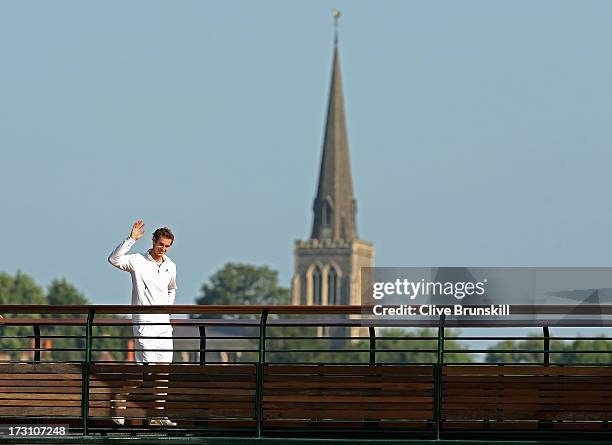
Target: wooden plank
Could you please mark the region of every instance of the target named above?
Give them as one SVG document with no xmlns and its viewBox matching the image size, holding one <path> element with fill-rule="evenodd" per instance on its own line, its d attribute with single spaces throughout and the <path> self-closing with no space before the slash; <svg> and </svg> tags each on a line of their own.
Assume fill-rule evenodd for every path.
<svg viewBox="0 0 612 445">
<path fill-rule="evenodd" d="M 0 408 L 0 416 L 31 417 L 54 416 L 66 416 L 81 417 L 81 407 L 59 407 L 51 406 L 47 407 L 15 406 L 10 407 L 3 405 Z"/>
<path fill-rule="evenodd" d="M 342 376 L 347 375 L 383 375 L 388 376 L 393 375 L 404 376 L 408 375 L 413 376 L 433 376 L 433 365 L 422 366 L 400 365 L 266 365 L 264 368 L 264 374 L 269 375 L 287 374 L 292 375 L 338 375 Z"/>
<path fill-rule="evenodd" d="M 19 399 L 15 399 L 5 400 L 2 402 L 2 406 L 5 407 L 11 406 L 16 407 L 26 406 L 31 407 L 75 407 L 81 406 L 81 401 L 67 400 L 63 400 L 59 398 L 55 398 L 55 400 L 41 400 Z"/>
<path fill-rule="evenodd" d="M 444 419 L 449 420 L 544 420 L 612 420 L 612 413 L 608 411 L 590 412 L 554 412 L 550 411 L 546 412 L 539 411 L 515 410 L 491 411 L 492 410 L 474 410 L 470 411 L 464 410 L 455 410 L 443 409 L 442 415 Z"/>
<path fill-rule="evenodd" d="M 228 383 L 224 382 L 219 384 L 213 385 L 208 384 L 199 386 L 187 386 L 181 385 L 180 387 L 176 385 L 167 385 L 177 392 L 192 393 L 196 394 L 199 391 L 205 391 L 209 389 L 217 389 L 221 388 L 232 389 L 253 390 L 256 386 L 254 382 L 245 382 L 240 384 L 232 382 Z M 92 391 L 103 393 L 106 392 L 111 392 L 115 387 L 122 386 L 116 382 L 112 385 L 99 384 L 91 386 Z M 156 385 L 149 385 L 145 386 L 144 383 L 141 385 L 137 385 L 144 388 L 154 386 Z M 129 383 L 123 382 L 127 385 Z"/>
<path fill-rule="evenodd" d="M 348 375 L 344 376 L 338 375 L 326 375 L 322 374 L 314 375 L 299 375 L 301 374 L 291 375 L 286 374 L 282 375 L 264 375 L 265 382 L 294 382 L 296 381 L 330 383 L 343 382 L 353 382 L 365 384 L 377 383 L 395 383 L 399 384 L 416 383 L 431 383 L 435 380 L 430 376 L 412 376 L 408 375 L 402 376 L 385 376 L 363 375 Z"/>
<path fill-rule="evenodd" d="M 256 367 L 254 364 L 236 365 L 197 365 L 171 364 L 167 365 L 133 364 L 96 364 L 91 366 L 91 372 L 95 374 L 104 373 L 123 373 L 128 374 L 132 373 L 155 372 L 165 372 L 173 374 L 180 374 L 185 375 L 190 374 L 205 375 L 209 374 L 238 375 L 250 375 L 256 373 Z"/>
<path fill-rule="evenodd" d="M 365 421 L 360 419 L 337 421 L 339 420 L 315 419 L 264 419 L 264 427 L 268 429 L 280 428 L 285 429 L 294 429 L 298 428 L 311 430 L 315 428 L 328 431 L 341 429 L 362 430 L 374 430 L 379 433 L 380 430 L 395 431 L 409 431 L 430 432 L 433 430 L 432 423 L 427 420 L 412 421 L 408 420 L 376 420 L 374 427 L 371 421 Z"/>
<path fill-rule="evenodd" d="M 541 412 L 550 411 L 560 412 L 563 411 L 600 411 L 608 408 L 612 404 L 602 405 L 593 405 L 581 403 L 565 404 L 551 403 L 547 404 L 533 403 L 528 402 L 520 403 L 521 402 L 508 403 L 489 401 L 482 400 L 480 403 L 475 403 L 471 405 L 467 405 L 458 401 L 453 402 L 449 402 L 444 405 L 444 409 L 455 411 L 459 411 L 463 410 L 468 411 L 472 409 L 486 409 L 496 411 L 528 410 Z"/>
<path fill-rule="evenodd" d="M 219 403 L 227 401 L 236 402 L 243 402 L 254 403 L 254 394 L 249 396 L 240 396 L 221 394 L 223 395 L 207 395 L 203 396 L 199 395 L 178 395 L 170 393 L 166 393 L 164 399 L 168 401 L 174 400 L 175 401 L 202 401 Z M 124 399 L 126 398 L 125 394 L 109 393 L 107 394 L 90 394 L 90 400 L 95 401 L 107 401 L 115 399 Z M 147 393 L 139 392 L 140 393 L 130 392 L 127 398 L 135 401 L 152 399 L 156 399 L 160 398 L 149 391 Z"/>
<path fill-rule="evenodd" d="M 246 377 L 224 376 L 217 376 L 214 378 L 206 378 L 199 381 L 171 380 L 174 385 L 191 386 L 198 387 L 202 385 L 220 385 L 234 382 L 238 383 L 251 384 L 255 382 L 255 376 L 244 378 Z M 134 376 L 130 375 L 126 375 L 121 378 L 108 378 L 104 375 L 100 376 L 94 376 L 89 380 L 92 382 L 109 383 L 123 380 L 132 381 L 140 381 L 145 380 L 150 381 L 155 379 L 151 376 L 149 376 L 145 379 L 143 375 L 138 375 Z"/>
<path fill-rule="evenodd" d="M 255 412 L 254 408 L 248 409 L 204 409 L 195 411 L 192 409 L 170 409 L 156 410 L 133 408 L 126 413 L 125 417 L 153 417 L 160 416 L 183 417 L 204 419 L 213 417 L 222 418 L 246 418 L 253 419 Z M 90 408 L 90 416 L 107 417 L 114 415 L 110 408 Z"/>
<path fill-rule="evenodd" d="M 38 381 L 32 380 L 6 380 L 4 381 L 0 381 L 0 385 L 4 387 L 8 386 L 13 387 L 38 387 L 42 386 L 51 387 L 81 387 L 81 381 L 73 380 L 42 380 Z"/>
<path fill-rule="evenodd" d="M 196 411 L 204 410 L 227 409 L 234 409 L 253 410 L 254 408 L 253 403 L 230 402 L 226 402 L 221 405 L 217 402 L 175 402 L 167 401 L 163 402 L 147 401 L 137 402 L 129 400 L 124 403 L 118 403 L 115 405 L 127 408 L 126 413 L 130 413 L 132 409 L 154 409 L 162 407 L 164 410 L 181 409 L 190 409 Z M 92 408 L 105 408 L 110 406 L 108 401 L 93 401 L 88 405 Z"/>
<path fill-rule="evenodd" d="M 80 394 L 82 390 L 80 386 L 62 387 L 25 387 L 21 386 L 9 387 L 6 386 L 0 387 L 0 393 L 6 394 L 15 393 L 29 393 L 52 394 L 69 394 L 76 393 Z"/>
<path fill-rule="evenodd" d="M 514 382 L 524 384 L 534 384 L 547 383 L 552 385 L 557 384 L 562 384 L 562 382 L 573 383 L 578 384 L 582 382 L 587 383 L 595 383 L 604 385 L 608 388 L 611 383 L 609 377 L 596 377 L 574 378 L 570 380 L 566 378 L 551 376 L 483 376 L 474 375 L 470 376 L 443 377 L 443 382 L 448 383 L 460 384 L 487 383 L 505 383 Z"/>
<path fill-rule="evenodd" d="M 196 388 L 169 388 L 163 391 L 171 395 L 179 395 L 186 394 L 195 397 L 204 397 L 212 399 L 218 397 L 218 393 L 228 397 L 249 397 L 254 395 L 255 393 L 254 389 L 244 389 L 240 391 L 240 394 L 228 394 L 228 390 L 235 390 L 241 388 L 215 388 L 217 389 L 209 388 L 198 389 Z M 121 391 L 122 388 L 100 388 L 90 388 L 90 398 L 98 395 L 101 397 L 111 395 Z M 125 390 L 131 394 L 150 394 L 153 390 L 153 388 L 138 387 Z M 209 392 L 214 390 L 214 393 Z"/>
<path fill-rule="evenodd" d="M 374 403 L 360 403 L 359 411 L 374 411 L 378 412 L 391 410 L 399 414 L 406 411 L 426 411 L 433 415 L 433 401 L 430 403 L 390 403 L 386 404 Z M 320 403 L 309 402 L 298 405 L 300 410 L 314 410 L 326 413 L 324 417 L 337 417 L 334 413 L 338 410 L 348 409 L 346 402 L 332 402 Z M 264 404 L 264 410 L 272 410 L 276 409 L 281 410 L 293 410 L 297 408 L 295 404 L 281 402 L 283 403 L 268 402 Z"/>
<path fill-rule="evenodd" d="M 325 404 L 342 402 L 349 403 L 373 403 L 383 405 L 389 403 L 433 403 L 433 397 L 405 397 L 383 396 L 374 395 L 370 396 L 352 395 L 344 396 L 324 394 L 311 396 L 305 395 L 293 395 L 271 396 L 264 393 L 263 402 L 274 402 L 301 403 L 306 403 L 313 402 Z"/>
<path fill-rule="evenodd" d="M 233 389 L 219 388 L 217 389 L 209 388 L 200 390 L 197 394 L 203 395 L 207 394 L 214 395 L 219 395 L 217 394 L 225 395 L 248 396 L 252 396 L 256 393 L 254 389 Z M 130 393 L 134 393 L 136 389 L 148 388 L 143 393 L 147 392 L 150 393 L 157 389 L 163 388 L 165 393 L 172 394 L 176 393 L 179 394 L 185 392 L 177 392 L 175 388 L 165 387 L 162 385 L 159 384 L 146 387 L 141 386 L 137 388 L 129 386 L 119 386 L 115 387 L 113 392 L 118 393 L 126 392 Z"/>
<path fill-rule="evenodd" d="M 28 393 L 7 393 L 9 394 L 0 393 L 0 400 L 57 400 L 61 401 L 66 400 L 81 400 L 81 394 L 66 394 L 60 393 L 50 394 Z M 9 402 L 0 402 L 1 403 L 11 403 Z"/>
<path fill-rule="evenodd" d="M 464 366 L 458 365 L 445 365 L 442 369 L 443 375 L 452 376 L 494 375 L 502 375 L 507 376 L 514 375 L 539 376 L 612 376 L 612 367 L 596 366 L 591 367 L 587 366 L 532 366 L 510 365 L 468 365 Z"/>
<path fill-rule="evenodd" d="M 467 388 L 463 387 L 455 388 L 445 386 L 443 395 L 459 397 L 464 396 L 481 396 L 485 397 L 494 396 L 523 396 L 527 397 L 534 394 L 534 390 L 512 387 L 502 387 L 497 389 L 485 387 L 486 388 Z M 589 397 L 593 396 L 612 397 L 612 391 L 576 390 L 567 391 L 563 389 L 546 389 L 535 388 L 540 396 L 553 397 L 567 397 L 580 396 Z"/>
<path fill-rule="evenodd" d="M 323 410 L 289 409 L 268 409 L 264 408 L 264 416 L 268 419 L 272 418 L 303 419 L 319 419 L 324 418 L 341 420 L 344 419 L 365 419 L 369 420 L 378 419 L 431 419 L 433 414 L 431 411 L 420 410 L 399 412 L 391 410 L 363 411 L 364 410 L 334 410 L 330 412 Z"/>
<path fill-rule="evenodd" d="M 514 421 L 510 420 L 501 422 L 491 421 L 493 422 L 486 422 L 478 420 L 480 421 L 442 421 L 442 429 L 449 431 L 453 431 L 469 429 L 470 430 L 481 430 L 485 428 L 488 430 L 504 430 L 517 431 L 515 430 L 526 431 L 536 430 L 540 427 L 537 421 Z"/>
<path fill-rule="evenodd" d="M 549 396 L 544 393 L 539 393 L 535 391 L 530 395 L 518 394 L 511 395 L 509 392 L 504 395 L 497 393 L 492 393 L 488 394 L 484 393 L 472 396 L 464 395 L 442 394 L 444 401 L 460 401 L 466 403 L 477 403 L 476 400 L 492 400 L 498 402 L 503 401 L 506 403 L 511 403 L 529 400 L 529 401 L 540 400 L 548 403 L 552 402 L 565 403 L 563 402 L 571 403 L 574 401 L 587 401 L 590 403 L 604 403 L 610 398 L 604 395 L 585 396 L 583 399 L 579 394 L 566 395 L 562 396 L 556 395 Z"/>
<path fill-rule="evenodd" d="M 612 409 L 612 401 L 604 401 L 594 402 L 576 399 L 576 400 L 569 401 L 550 399 L 532 399 L 505 401 L 501 399 L 488 399 L 484 398 L 475 400 L 470 400 L 454 399 L 450 398 L 442 401 L 445 406 L 462 406 L 467 409 L 471 409 L 471 407 L 488 406 L 494 407 L 498 406 L 501 410 L 508 407 L 519 406 L 537 406 L 547 410 L 551 407 L 557 407 L 560 409 L 576 409 L 575 406 L 585 406 L 585 410 L 591 410 Z"/>
<path fill-rule="evenodd" d="M 263 389 L 266 396 L 283 397 L 303 396 L 312 397 L 333 397 L 337 396 L 356 397 L 365 397 L 369 398 L 376 397 L 396 397 L 400 400 L 404 400 L 408 397 L 414 397 L 414 396 L 431 398 L 433 394 L 433 388 L 428 391 L 401 391 L 396 392 L 390 391 L 382 391 L 370 388 L 364 389 L 344 388 L 340 389 L 314 388 L 301 390 L 297 389 Z"/>
<path fill-rule="evenodd" d="M 14 363 L 8 364 L 0 364 L 0 374 L 23 373 L 58 373 L 62 374 L 69 373 L 76 373 L 80 374 L 82 369 L 81 365 L 77 364 L 61 364 L 57 363 L 49 364 L 36 364 Z"/>
<path fill-rule="evenodd" d="M 82 374 L 64 374 L 56 373 L 58 374 L 48 373 L 34 373 L 30 374 L 26 373 L 4 373 L 0 375 L 0 385 L 5 384 L 5 380 L 70 380 L 79 380 L 82 378 Z"/>
<path fill-rule="evenodd" d="M 338 381 L 332 382 L 322 381 L 318 382 L 293 380 L 295 381 L 266 381 L 265 386 L 269 389 L 307 389 L 311 388 L 330 389 L 339 388 L 337 389 L 348 388 L 373 389 L 385 391 L 392 391 L 396 392 L 405 391 L 411 391 L 423 388 L 423 384 L 419 383 L 406 382 L 398 383 L 393 381 L 389 382 L 385 380 L 385 382 L 377 381 L 364 382 L 358 381 Z M 434 386 L 432 381 L 431 387 Z"/>
<path fill-rule="evenodd" d="M 118 381 L 111 384 L 106 384 L 98 382 L 96 385 L 92 385 L 89 387 L 93 389 L 104 388 L 114 390 L 125 388 L 154 388 L 163 387 L 168 388 L 171 390 L 177 390 L 198 391 L 204 394 L 214 394 L 221 390 L 226 390 L 230 393 L 237 394 L 241 392 L 245 393 L 254 392 L 254 386 L 244 387 L 224 387 L 223 385 L 219 385 L 215 388 L 207 387 L 199 388 L 195 385 L 186 385 L 174 386 L 165 382 L 160 381 L 138 382 L 122 382 Z"/>
</svg>

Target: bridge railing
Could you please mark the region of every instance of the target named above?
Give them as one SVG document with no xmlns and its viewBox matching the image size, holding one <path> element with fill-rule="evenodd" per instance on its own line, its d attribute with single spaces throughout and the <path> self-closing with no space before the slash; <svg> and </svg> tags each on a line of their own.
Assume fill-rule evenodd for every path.
<svg viewBox="0 0 612 445">
<path fill-rule="evenodd" d="M 551 335 L 551 328 L 607 328 L 611 306 L 582 307 L 577 315 L 575 307 L 513 307 L 514 318 L 497 322 L 473 320 L 429 320 L 371 319 L 366 308 L 349 306 L 148 306 L 4 306 L 0 306 L 4 319 L 0 320 L 0 399 L 0 423 L 68 424 L 72 434 L 140 433 L 160 429 L 148 424 L 149 420 L 167 416 L 178 422 L 172 434 L 239 434 L 249 436 L 292 434 L 411 434 L 417 437 L 522 433 L 541 436 L 576 433 L 608 436 L 607 427 L 612 411 L 612 378 L 610 337 Z M 174 364 L 134 364 L 135 341 L 131 321 L 125 317 L 133 313 L 169 313 L 201 318 L 173 318 Z M 590 313 L 604 315 L 593 321 L 583 318 Z M 573 342 L 573 348 L 554 349 L 564 342 Z M 577 363 L 570 358 L 579 352 L 584 361 Z M 514 329 L 510 335 L 499 334 L 498 329 Z M 118 427 L 112 419 L 123 418 L 124 424 Z M 571 313 L 574 318 L 551 317 Z"/>
</svg>

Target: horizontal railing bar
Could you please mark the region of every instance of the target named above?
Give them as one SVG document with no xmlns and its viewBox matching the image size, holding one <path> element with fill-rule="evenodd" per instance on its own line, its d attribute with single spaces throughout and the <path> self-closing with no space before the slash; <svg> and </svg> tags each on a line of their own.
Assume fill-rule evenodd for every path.
<svg viewBox="0 0 612 445">
<path fill-rule="evenodd" d="M 260 314 L 265 310 L 272 314 L 327 314 L 350 315 L 361 314 L 371 316 L 373 306 L 341 305 L 332 306 L 324 305 L 311 305 L 307 306 L 289 305 L 166 305 L 145 306 L 122 305 L 0 305 L 0 313 L 30 313 L 47 314 L 51 313 L 68 314 L 87 314 L 91 308 L 98 314 L 128 314 L 137 313 L 141 314 L 160 313 L 185 314 Z M 574 305 L 509 305 L 511 314 L 515 315 L 537 314 L 612 315 L 612 305 L 586 304 Z M 468 305 L 474 308 L 487 308 L 491 305 Z M 438 308 L 452 307 L 452 305 L 437 305 Z M 417 308 L 423 305 L 412 304 L 407 306 Z"/>
<path fill-rule="evenodd" d="M 299 319 L 285 320 L 273 319 L 267 322 L 270 328 L 279 327 L 315 327 L 324 326 L 347 327 L 367 327 L 371 326 L 383 328 L 402 327 L 429 328 L 437 326 L 437 320 L 388 320 L 354 319 L 331 320 L 327 319 Z M 529 328 L 546 326 L 553 327 L 596 327 L 601 328 L 612 327 L 612 318 L 603 320 L 544 320 L 540 319 L 534 320 L 456 320 L 450 319 L 445 322 L 445 326 L 451 328 L 468 328 L 472 327 L 485 328 Z M 25 326 L 39 325 L 68 326 L 86 326 L 86 321 L 72 321 L 48 319 L 17 319 L 5 318 L 0 320 L 0 325 L 9 326 Z M 174 326 L 183 325 L 226 326 L 257 327 L 259 322 L 255 320 L 229 320 L 209 319 L 196 322 L 179 319 L 172 319 L 170 324 Z M 144 326 L 167 325 L 167 323 L 134 323 L 128 319 L 118 322 L 108 322 L 104 320 L 94 320 L 93 327 L 131 325 L 135 324 Z"/>
</svg>

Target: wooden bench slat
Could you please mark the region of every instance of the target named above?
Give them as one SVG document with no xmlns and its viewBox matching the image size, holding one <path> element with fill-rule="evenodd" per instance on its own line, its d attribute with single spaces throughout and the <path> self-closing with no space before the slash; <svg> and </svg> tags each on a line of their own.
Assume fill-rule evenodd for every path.
<svg viewBox="0 0 612 445">
<path fill-rule="evenodd" d="M 264 406 L 264 416 L 269 419 L 272 418 L 290 418 L 288 419 L 305 418 L 318 419 L 331 418 L 339 420 L 346 419 L 431 419 L 433 415 L 433 411 L 420 410 L 399 412 L 392 410 L 378 410 L 374 411 L 352 410 L 332 410 L 328 412 L 326 410 L 302 409 L 266 409 Z"/>
<path fill-rule="evenodd" d="M 283 382 L 296 383 L 294 382 L 317 383 L 329 384 L 338 383 L 350 383 L 358 385 L 361 384 L 366 385 L 380 383 L 383 379 L 379 376 L 358 376 L 334 376 L 316 375 L 318 376 L 286 375 L 278 376 L 264 376 L 264 381 L 266 384 L 271 383 L 276 383 L 280 384 Z M 415 384 L 419 383 L 426 384 L 433 384 L 435 380 L 431 377 L 407 376 L 399 377 L 391 378 L 385 377 L 383 382 L 402 384 Z"/>
<path fill-rule="evenodd" d="M 433 376 L 433 366 L 429 365 L 425 366 L 384 365 L 305 365 L 266 365 L 264 368 L 264 373 L 269 375 L 288 374 L 292 376 L 299 375 L 336 375 L 340 376 L 349 375 L 382 375 L 387 376 L 394 375 L 403 376 L 407 375 L 414 376 Z"/>
<path fill-rule="evenodd" d="M 38 400 L 26 399 L 17 399 L 5 400 L 1 403 L 3 407 L 13 406 L 15 407 L 19 406 L 38 407 L 81 407 L 81 401 L 72 399 L 73 400 L 63 400 L 59 397 L 54 400 L 42 399 Z"/>
<path fill-rule="evenodd" d="M 81 386 L 77 386 L 49 387 L 26 387 L 22 386 L 6 387 L 0 387 L 0 393 L 4 394 L 25 393 L 55 394 L 69 394 L 76 393 L 80 394 L 82 391 Z"/>
<path fill-rule="evenodd" d="M 498 412 L 493 412 L 489 410 L 481 410 L 473 411 L 444 409 L 442 415 L 445 420 L 450 420 L 454 419 L 459 420 L 512 420 L 585 420 L 612 420 L 612 413 L 608 411 L 590 412 L 558 412 L 550 411 L 510 410 L 506 410 Z"/>
<path fill-rule="evenodd" d="M 81 387 L 81 380 L 41 380 L 37 381 L 33 380 L 20 380 L 16 379 L 14 380 L 8 380 L 0 381 L 0 385 L 4 387 L 57 387 L 58 389 L 62 387 Z"/>
<path fill-rule="evenodd" d="M 383 405 L 387 403 L 428 403 L 432 401 L 431 397 L 399 397 L 383 395 L 373 395 L 369 396 L 357 395 L 336 395 L 322 394 L 309 396 L 307 395 L 285 395 L 273 396 L 264 394 L 263 398 L 264 402 L 275 402 L 304 403 L 313 402 L 325 404 L 332 402 L 363 403 L 377 403 Z"/>
<path fill-rule="evenodd" d="M 464 366 L 458 365 L 447 365 L 443 367 L 443 375 L 452 376 L 467 376 L 502 375 L 506 376 L 521 375 L 527 376 L 532 375 L 539 376 L 543 375 L 558 376 L 612 376 L 612 367 L 606 367 L 596 366 L 592 367 L 586 366 L 531 366 L 509 365 L 468 365 Z"/>
<path fill-rule="evenodd" d="M 15 380 L 19 379 L 20 380 L 79 380 L 82 378 L 82 374 L 66 374 L 56 373 L 58 374 L 50 373 L 4 373 L 0 375 L 0 385 L 5 383 L 5 381 Z"/>
<path fill-rule="evenodd" d="M 402 382 L 403 383 L 391 382 L 370 381 L 368 382 L 354 381 L 350 382 L 344 381 L 329 382 L 323 381 L 318 382 L 308 381 L 265 381 L 266 388 L 273 389 L 307 389 L 311 388 L 318 389 L 338 389 L 349 388 L 374 389 L 386 391 L 390 390 L 399 392 L 404 391 L 411 391 L 423 387 L 422 383 Z"/>
<path fill-rule="evenodd" d="M 5 401 L 8 400 L 12 401 L 19 400 L 58 400 L 60 405 L 64 400 L 81 400 L 81 394 L 68 394 L 58 393 L 54 394 L 42 393 L 7 393 L 9 394 L 0 393 L 0 400 L 5 400 L 1 403 L 11 403 Z"/>
<path fill-rule="evenodd" d="M 220 396 L 235 397 L 244 397 L 256 394 L 254 388 L 204 388 L 200 389 L 194 388 L 171 388 L 173 387 L 163 390 L 170 395 L 176 396 L 185 395 L 196 397 L 216 398 Z M 122 387 L 115 388 L 90 388 L 90 397 L 103 397 L 122 392 Z M 153 387 L 138 387 L 125 390 L 131 394 L 149 394 L 153 392 Z M 235 391 L 239 389 L 239 392 L 234 394 L 230 394 L 230 391 Z"/>
<path fill-rule="evenodd" d="M 11 363 L 9 364 L 0 364 L 0 374 L 21 373 L 57 373 L 61 374 L 70 373 L 80 374 L 82 370 L 81 364 L 61 364 L 57 363 L 49 364 L 37 364 L 15 363 Z"/>
<path fill-rule="evenodd" d="M 23 406 L 25 407 L 13 406 L 9 407 L 4 405 L 0 406 L 0 416 L 29 417 L 56 416 L 64 416 L 81 417 L 81 407 L 61 407 L 51 406 L 39 407 Z"/>
<path fill-rule="evenodd" d="M 606 377 L 589 377 L 572 379 L 564 377 L 546 376 L 488 376 L 463 376 L 459 377 L 443 377 L 444 382 L 450 384 L 473 384 L 508 383 L 513 382 L 528 385 L 538 385 L 547 384 L 552 386 L 559 385 L 563 382 L 579 384 L 586 383 L 597 383 L 604 387 L 609 388 L 611 384 L 610 378 Z"/>
<path fill-rule="evenodd" d="M 126 418 L 133 417 L 156 417 L 161 415 L 175 417 L 203 418 L 216 417 L 249 418 L 253 418 L 255 412 L 254 408 L 246 409 L 222 409 L 224 408 L 194 410 L 189 408 L 185 409 L 167 409 L 159 410 L 135 408 L 130 408 L 125 416 Z M 116 414 L 109 408 L 90 408 L 90 415 L 97 417 L 109 417 Z"/>
<path fill-rule="evenodd" d="M 91 373 L 96 374 L 124 374 L 150 372 L 165 372 L 173 374 L 187 375 L 191 374 L 204 375 L 210 374 L 235 375 L 250 375 L 256 373 L 256 367 L 254 364 L 234 365 L 194 365 L 172 364 L 167 365 L 133 364 L 124 364 L 108 365 L 95 364 L 91 366 Z"/>
</svg>

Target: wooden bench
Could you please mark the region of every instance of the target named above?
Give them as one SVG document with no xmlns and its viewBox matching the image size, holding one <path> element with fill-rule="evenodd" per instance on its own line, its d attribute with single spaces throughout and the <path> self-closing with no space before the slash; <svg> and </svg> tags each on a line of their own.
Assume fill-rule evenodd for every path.
<svg viewBox="0 0 612 445">
<path fill-rule="evenodd" d="M 432 435 L 436 427 L 435 408 L 435 375 L 433 365 L 312 365 L 268 364 L 263 367 L 262 424 L 264 434 L 291 433 L 407 433 Z M 609 434 L 608 424 L 612 419 L 612 367 L 594 366 L 479 365 L 444 365 L 441 369 L 441 433 L 447 435 L 480 432 L 482 437 L 510 431 L 530 434 L 546 432 L 588 432 Z M 87 408 L 90 431 L 95 432 L 114 427 L 110 418 L 118 414 L 127 419 L 126 427 L 143 425 L 149 417 L 167 416 L 177 421 L 181 429 L 206 434 L 221 430 L 254 435 L 257 420 L 256 365 L 170 365 L 92 364 L 89 369 L 89 404 Z M 83 424 L 82 412 L 83 370 L 80 364 L 15 364 L 0 364 L 0 424 L 70 424 L 72 432 L 78 433 Z"/>
<path fill-rule="evenodd" d="M 443 430 L 474 429 L 540 430 L 545 429 L 582 430 L 598 430 L 607 429 L 607 422 L 612 420 L 612 367 L 566 366 L 473 365 L 463 366 L 445 365 L 442 372 L 442 426 Z"/>
<path fill-rule="evenodd" d="M 166 416 L 178 422 L 181 427 L 232 428 L 238 427 L 252 430 L 255 426 L 255 397 L 256 375 L 255 365 L 143 365 L 129 364 L 125 365 L 97 364 L 91 367 L 89 390 L 89 416 L 94 425 L 116 416 L 125 417 L 127 425 L 142 425 L 147 418 Z"/>
<path fill-rule="evenodd" d="M 68 423 L 81 419 L 82 373 L 82 367 L 78 364 L 0 364 L 0 423 L 5 424 L 34 423 Z"/>
<path fill-rule="evenodd" d="M 362 430 L 387 429 L 431 431 L 434 417 L 434 379 L 432 366 L 359 365 L 266 365 L 264 369 L 263 425 L 266 430 L 283 429 L 298 429 L 313 430 L 313 428 Z"/>
</svg>

